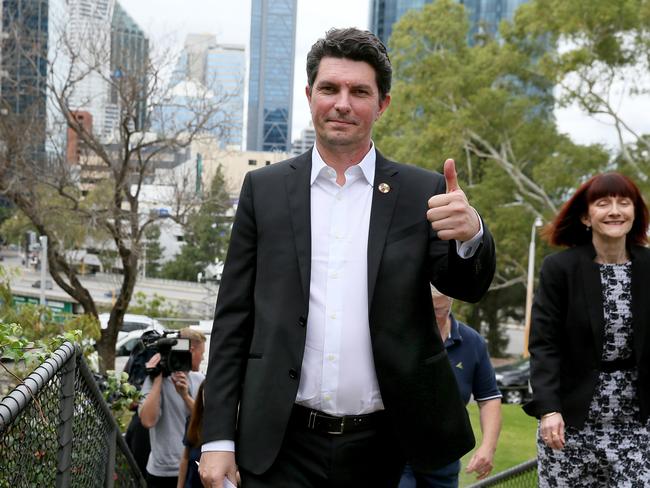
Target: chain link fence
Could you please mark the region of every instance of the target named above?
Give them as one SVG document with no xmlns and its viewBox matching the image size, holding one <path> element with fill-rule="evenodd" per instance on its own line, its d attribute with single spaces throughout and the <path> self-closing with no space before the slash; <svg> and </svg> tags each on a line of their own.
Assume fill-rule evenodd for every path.
<svg viewBox="0 0 650 488">
<path fill-rule="evenodd" d="M 37 487 L 77 487 L 81 488 L 104 487 L 145 487 L 145 482 L 93 377 L 77 347 L 65 342 L 50 358 L 42 364 L 21 384 L 0 401 L 0 488 Z"/>
<path fill-rule="evenodd" d="M 489 487 L 510 488 L 535 488 L 538 486 L 537 467 L 537 460 L 536 458 L 513 467 L 507 470 L 498 473 L 486 479 L 471 485 L 467 488 L 485 488 Z"/>
</svg>

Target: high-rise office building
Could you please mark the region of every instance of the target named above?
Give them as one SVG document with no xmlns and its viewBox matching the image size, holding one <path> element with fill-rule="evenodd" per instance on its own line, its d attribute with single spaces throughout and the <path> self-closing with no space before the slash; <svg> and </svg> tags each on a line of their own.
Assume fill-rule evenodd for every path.
<svg viewBox="0 0 650 488">
<path fill-rule="evenodd" d="M 133 121 L 135 130 L 145 130 L 147 114 L 147 76 L 149 57 L 149 42 L 144 32 L 120 5 L 117 1 L 113 11 L 111 26 L 110 53 L 110 71 L 113 82 L 110 88 L 110 94 L 106 108 L 105 131 L 109 132 L 113 130 L 123 118 L 119 113 L 125 108 L 120 105 L 119 83 L 125 83 L 129 91 L 129 95 L 133 100 Z"/>
<path fill-rule="evenodd" d="M 464 5 L 468 13 L 470 22 L 470 31 L 468 35 L 468 41 L 471 46 L 477 35 L 485 33 L 493 36 L 497 35 L 499 25 L 502 20 L 512 20 L 517 7 L 529 0 L 456 0 Z M 378 36 L 384 43 L 388 43 L 394 24 L 410 9 L 421 9 L 424 5 L 432 2 L 432 0 L 372 0 L 370 8 L 370 30 Z"/>
<path fill-rule="evenodd" d="M 70 47 L 69 55 L 75 58 L 71 68 L 72 74 L 77 80 L 71 90 L 68 102 L 72 110 L 88 111 L 92 116 L 94 133 L 104 141 L 109 141 L 116 128 L 115 122 L 117 118 L 115 107 L 110 107 L 111 82 L 107 75 L 111 74 L 111 59 L 110 52 L 112 21 L 116 0 L 67 0 L 68 21 L 62 34 Z"/>
<path fill-rule="evenodd" d="M 23 141 L 26 152 L 30 154 L 34 161 L 44 162 L 47 122 L 46 124 L 49 14 L 48 0 L 1 0 L 2 10 L 0 34 L 0 49 L 2 56 L 0 63 L 0 116 L 15 116 L 22 130 L 27 132 Z"/>
<path fill-rule="evenodd" d="M 205 87 L 207 93 L 222 101 L 222 109 L 217 116 L 217 122 L 220 127 L 220 141 L 223 146 L 234 146 L 241 149 L 243 141 L 244 89 L 245 71 L 245 47 L 241 45 L 217 44 L 215 36 L 204 34 L 191 34 L 186 37 L 185 45 L 171 79 L 171 84 L 174 88 L 185 82 L 199 83 Z"/>
<path fill-rule="evenodd" d="M 291 130 L 295 45 L 297 0 L 251 0 L 250 67 L 248 97 L 247 150 L 270 151 L 289 151 L 291 147 Z"/>
<path fill-rule="evenodd" d="M 72 69 L 73 75 L 79 75 L 79 79 L 74 85 L 69 98 L 70 109 L 90 112 L 92 116 L 95 135 L 105 142 L 114 141 L 121 118 L 121 104 L 117 86 L 121 83 L 127 83 L 131 86 L 138 86 L 142 97 L 132 115 L 135 128 L 144 128 L 146 113 L 146 74 L 149 45 L 143 31 L 115 0 L 67 0 L 66 7 L 68 17 L 63 34 L 71 47 L 75 60 Z M 138 97 L 134 92 L 130 97 Z"/>
<path fill-rule="evenodd" d="M 308 126 L 302 130 L 299 138 L 293 141 L 291 153 L 296 156 L 301 154 L 305 152 L 311 148 L 315 143 L 316 137 L 316 133 L 311 120 Z"/>
<path fill-rule="evenodd" d="M 0 68 L 2 75 L 0 96 L 4 110 L 17 114 L 30 112 L 31 116 L 44 118 L 47 78 L 48 28 L 48 0 L 2 0 L 2 25 L 0 36 L 0 49 L 2 53 Z"/>
</svg>

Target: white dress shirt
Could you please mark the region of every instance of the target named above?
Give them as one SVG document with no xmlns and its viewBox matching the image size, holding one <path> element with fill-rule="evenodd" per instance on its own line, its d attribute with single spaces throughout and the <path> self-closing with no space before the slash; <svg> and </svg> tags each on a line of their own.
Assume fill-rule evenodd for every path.
<svg viewBox="0 0 650 488">
<path fill-rule="evenodd" d="M 370 413 L 384 408 L 374 367 L 368 313 L 367 247 L 376 159 L 374 143 L 361 162 L 352 166 L 345 171 L 346 182 L 342 185 L 336 184 L 336 172 L 323 161 L 315 146 L 312 151 L 311 186 L 311 267 L 309 308 L 305 348 L 296 403 L 335 415 L 350 415 Z M 482 222 L 479 231 L 470 241 L 456 242 L 458 255 L 463 258 L 471 258 L 477 250 L 483 235 Z M 230 440 L 208 442 L 202 446 L 202 451 L 234 451 L 234 442 Z"/>
<path fill-rule="evenodd" d="M 360 162 L 345 170 L 345 183 L 340 186 L 336 183 L 336 171 L 324 162 L 315 147 L 312 153 L 311 186 L 311 272 L 308 320 L 306 330 L 306 342 L 296 403 L 334 415 L 361 414 L 384 409 L 376 376 L 372 351 L 368 313 L 367 252 L 368 233 L 372 200 L 376 153 L 373 147 Z"/>
</svg>

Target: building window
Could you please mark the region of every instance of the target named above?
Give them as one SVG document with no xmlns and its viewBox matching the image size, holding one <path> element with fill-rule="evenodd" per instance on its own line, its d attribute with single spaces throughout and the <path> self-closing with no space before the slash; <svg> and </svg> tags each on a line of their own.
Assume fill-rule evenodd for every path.
<svg viewBox="0 0 650 488">
<path fill-rule="evenodd" d="M 257 163 L 258 162 L 254 159 L 249 159 L 248 162 L 249 165 L 256 165 Z"/>
</svg>

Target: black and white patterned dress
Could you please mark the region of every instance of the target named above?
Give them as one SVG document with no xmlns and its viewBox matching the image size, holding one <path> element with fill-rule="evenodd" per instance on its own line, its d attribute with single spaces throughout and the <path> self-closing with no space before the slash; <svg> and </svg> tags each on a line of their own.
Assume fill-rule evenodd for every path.
<svg viewBox="0 0 650 488">
<path fill-rule="evenodd" d="M 600 372 L 586 422 L 582 428 L 565 427 L 565 447 L 561 450 L 554 450 L 545 445 L 538 431 L 539 487 L 582 487 L 641 488 L 650 486 L 650 423 L 642 424 L 639 419 L 639 404 L 636 387 L 637 371 L 633 369 L 608 372 Z M 621 264 L 600 264 L 600 270 L 603 295 L 605 323 L 602 360 L 609 361 L 624 359 L 633 355 L 631 300 L 631 263 Z"/>
</svg>

